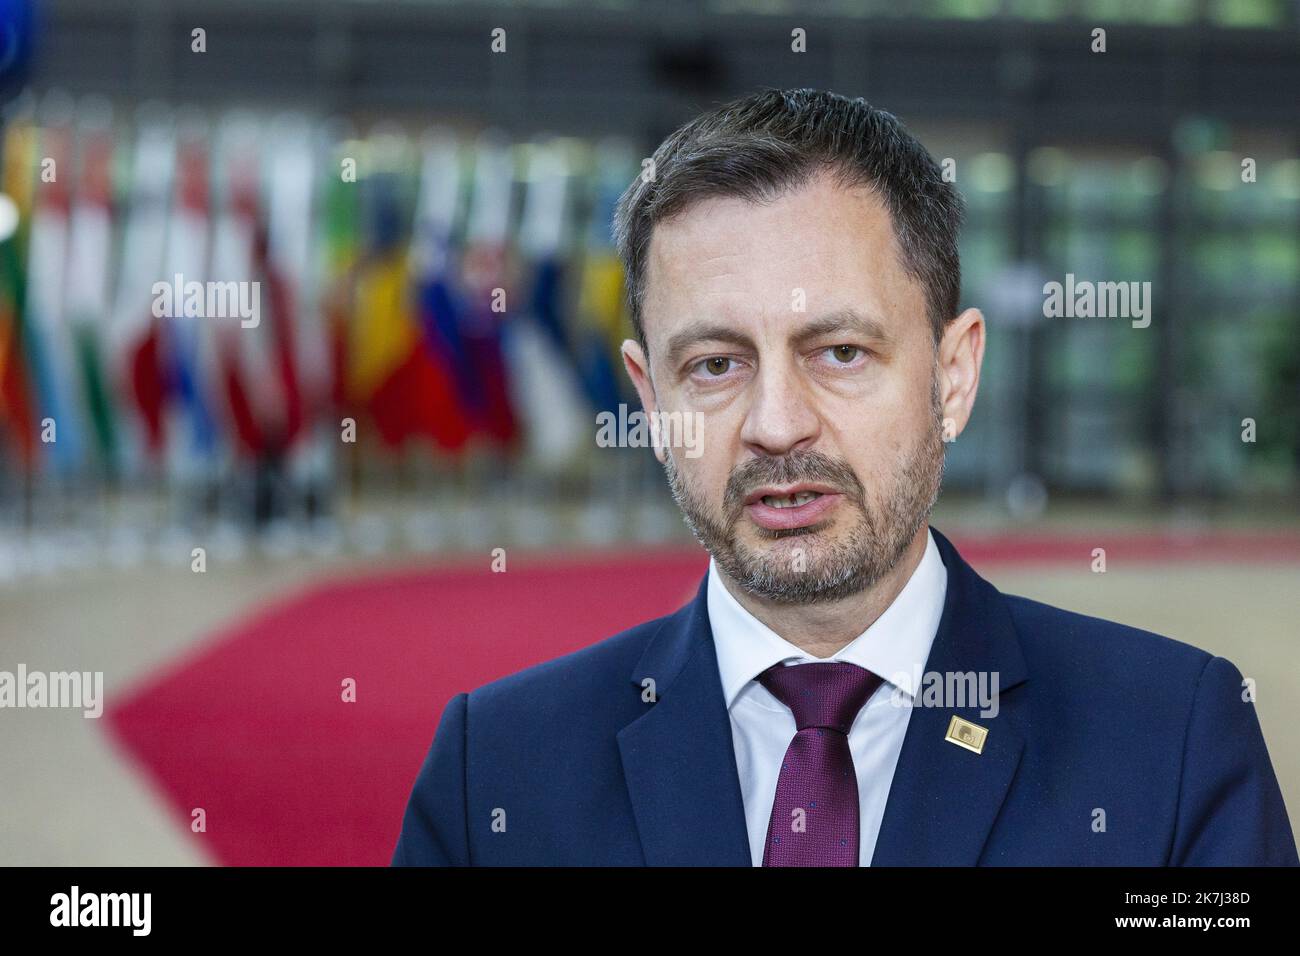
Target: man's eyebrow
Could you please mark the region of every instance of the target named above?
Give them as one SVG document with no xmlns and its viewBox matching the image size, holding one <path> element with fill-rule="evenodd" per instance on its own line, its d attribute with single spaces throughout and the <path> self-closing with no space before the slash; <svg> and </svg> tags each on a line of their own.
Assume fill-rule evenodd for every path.
<svg viewBox="0 0 1300 956">
<path fill-rule="evenodd" d="M 679 362 L 684 353 L 697 343 L 705 341 L 716 341 L 729 343 L 744 348 L 753 348 L 753 343 L 750 337 L 732 326 L 720 323 L 701 320 L 692 323 L 670 337 L 667 350 L 667 365 L 674 366 Z"/>
<path fill-rule="evenodd" d="M 846 308 L 823 316 L 813 320 L 793 332 L 790 337 L 791 344 L 797 345 L 815 339 L 842 333 L 855 333 L 888 346 L 894 340 L 881 321 L 863 314 L 852 308 Z"/>
</svg>

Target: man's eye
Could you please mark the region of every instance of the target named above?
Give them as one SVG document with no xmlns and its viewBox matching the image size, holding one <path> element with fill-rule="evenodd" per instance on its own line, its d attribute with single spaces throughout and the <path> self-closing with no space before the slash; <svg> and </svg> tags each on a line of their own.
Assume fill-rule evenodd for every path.
<svg viewBox="0 0 1300 956">
<path fill-rule="evenodd" d="M 843 364 L 847 364 L 855 360 L 862 351 L 860 348 L 849 345 L 838 345 L 833 347 L 829 350 L 832 356 L 837 361 Z"/>
<path fill-rule="evenodd" d="M 718 376 L 726 373 L 729 369 L 732 360 L 726 357 L 718 356 L 714 356 L 702 361 L 699 366 L 708 374 L 714 376 Z"/>
</svg>

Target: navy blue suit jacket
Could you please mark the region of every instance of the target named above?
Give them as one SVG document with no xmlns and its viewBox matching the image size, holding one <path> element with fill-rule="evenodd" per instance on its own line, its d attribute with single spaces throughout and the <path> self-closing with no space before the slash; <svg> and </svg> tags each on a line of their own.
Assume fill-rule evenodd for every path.
<svg viewBox="0 0 1300 956">
<path fill-rule="evenodd" d="M 925 671 L 1000 673 L 999 713 L 981 717 L 980 707 L 913 707 L 871 865 L 1298 865 L 1297 848 L 1253 704 L 1243 700 L 1243 677 L 1230 661 L 1173 639 L 1001 593 L 971 570 L 946 538 L 934 532 L 948 575 L 946 603 Z M 409 799 L 391 863 L 400 865 L 752 865 L 739 780 L 702 583 L 696 598 L 677 612 L 459 695 L 448 702 Z M 981 754 L 944 740 L 953 713 L 989 730 Z M 654 698 L 642 689 L 653 678 Z"/>
</svg>

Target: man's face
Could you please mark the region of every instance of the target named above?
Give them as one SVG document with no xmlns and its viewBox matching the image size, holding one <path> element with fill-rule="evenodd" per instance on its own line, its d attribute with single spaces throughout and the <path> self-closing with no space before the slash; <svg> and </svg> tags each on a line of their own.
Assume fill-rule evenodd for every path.
<svg viewBox="0 0 1300 956">
<path fill-rule="evenodd" d="M 656 449 L 688 525 L 726 573 L 747 591 L 782 604 L 803 604 L 844 598 L 872 585 L 891 569 L 924 526 L 939 490 L 944 460 L 938 366 L 921 286 L 903 272 L 889 214 L 869 189 L 844 190 L 823 176 L 765 206 L 733 198 L 708 198 L 655 229 L 649 250 L 643 311 L 650 377 L 632 361 L 627 362 L 646 409 L 700 416 L 703 450 L 694 458 L 678 448 Z"/>
</svg>

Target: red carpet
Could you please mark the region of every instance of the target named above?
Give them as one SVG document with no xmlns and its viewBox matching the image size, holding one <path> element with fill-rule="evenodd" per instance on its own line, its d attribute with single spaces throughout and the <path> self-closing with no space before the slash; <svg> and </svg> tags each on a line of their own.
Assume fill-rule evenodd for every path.
<svg viewBox="0 0 1300 956">
<path fill-rule="evenodd" d="M 272 605 L 222 631 L 107 710 L 106 724 L 165 794 L 180 826 L 189 828 L 194 807 L 206 812 L 206 833 L 196 834 L 216 860 L 227 865 L 387 865 L 407 797 L 446 700 L 456 693 L 591 643 L 680 606 L 692 596 L 707 562 L 697 549 L 604 556 L 512 558 L 508 573 L 494 574 L 483 568 L 415 571 L 357 580 L 332 580 Z M 1219 536 L 1191 539 L 1079 534 L 1064 538 L 956 538 L 955 543 L 977 568 L 992 563 L 1078 562 L 1086 569 L 1093 547 L 1107 547 L 1107 563 L 1183 560 L 1300 560 L 1300 540 L 1293 536 Z M 341 701 L 342 681 L 356 680 L 356 703 Z"/>
<path fill-rule="evenodd" d="M 405 802 L 445 702 L 456 693 L 585 645 L 681 606 L 692 594 L 707 563 L 702 553 L 678 552 L 641 558 L 554 560 L 539 565 L 513 561 L 505 574 L 484 569 L 404 573 L 356 582 L 328 582 L 268 608 L 223 632 L 106 713 L 107 724 L 150 773 L 187 830 L 195 807 L 206 811 L 206 833 L 197 834 L 217 861 L 229 865 L 387 865 L 397 836 Z M 342 681 L 356 680 L 356 703 L 341 701 Z"/>
</svg>

